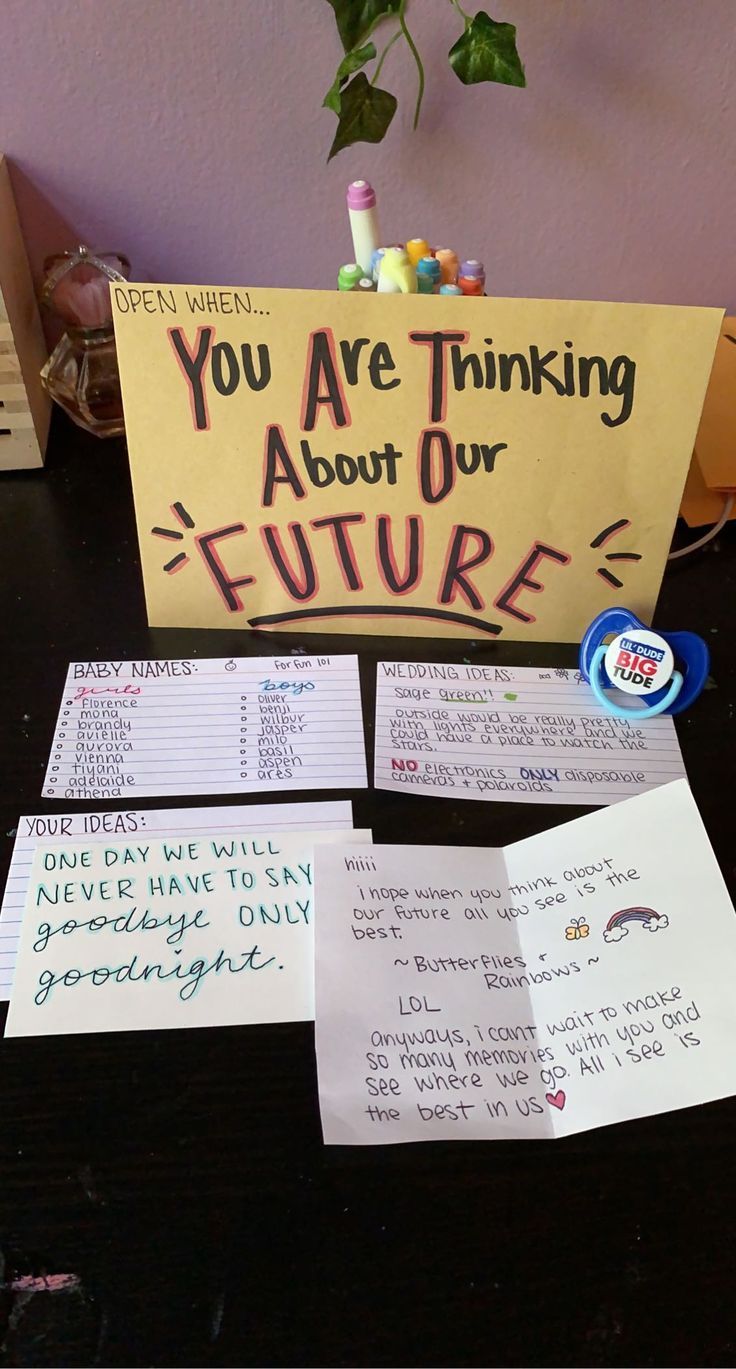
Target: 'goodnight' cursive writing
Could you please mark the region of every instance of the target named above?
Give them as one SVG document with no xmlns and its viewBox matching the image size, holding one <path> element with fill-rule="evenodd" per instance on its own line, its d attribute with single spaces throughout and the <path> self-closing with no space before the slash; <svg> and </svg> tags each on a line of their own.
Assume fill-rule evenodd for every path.
<svg viewBox="0 0 736 1369">
<path fill-rule="evenodd" d="M 85 971 L 72 967 L 55 976 L 52 970 L 43 971 L 39 977 L 39 989 L 34 998 L 36 1005 L 42 1006 L 56 987 L 72 987 L 88 979 L 94 987 L 101 987 L 109 983 L 121 984 L 127 982 L 177 980 L 181 984 L 177 994 L 184 1003 L 193 999 L 208 975 L 222 973 L 239 974 L 246 970 L 260 971 L 274 965 L 276 957 L 272 956 L 264 960 L 257 944 L 248 951 L 240 952 L 241 965 L 236 963 L 220 949 L 212 961 L 200 956 L 187 965 L 181 961 L 168 966 L 159 963 L 139 965 L 136 953 L 131 960 L 117 967 L 101 966 Z"/>
</svg>

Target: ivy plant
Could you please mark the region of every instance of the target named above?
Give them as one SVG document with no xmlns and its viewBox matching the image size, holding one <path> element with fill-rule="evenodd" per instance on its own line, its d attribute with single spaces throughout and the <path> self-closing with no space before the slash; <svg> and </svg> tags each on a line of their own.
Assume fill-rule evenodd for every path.
<svg viewBox="0 0 736 1369">
<path fill-rule="evenodd" d="M 413 126 L 417 127 L 425 89 L 424 65 L 406 20 L 407 0 L 327 0 L 333 10 L 344 54 L 322 104 L 336 114 L 338 122 L 328 161 L 344 148 L 359 142 L 379 143 L 385 135 L 397 109 L 397 99 L 391 92 L 379 87 L 378 82 L 386 57 L 396 43 L 405 43 L 417 68 L 417 90 Z M 510 23 L 495 21 L 482 9 L 473 16 L 465 12 L 458 0 L 449 0 L 463 24 L 463 31 L 448 52 L 449 62 L 458 79 L 466 85 L 482 82 L 493 82 L 522 87 L 526 85 L 524 69 L 516 47 L 516 27 Z M 371 37 L 380 25 L 386 40 L 380 52 Z M 364 69 L 375 61 L 370 80 Z"/>
</svg>

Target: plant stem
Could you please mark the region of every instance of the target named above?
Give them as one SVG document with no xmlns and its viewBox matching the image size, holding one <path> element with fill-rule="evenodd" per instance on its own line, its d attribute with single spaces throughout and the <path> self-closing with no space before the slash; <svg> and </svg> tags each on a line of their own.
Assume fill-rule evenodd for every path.
<svg viewBox="0 0 736 1369">
<path fill-rule="evenodd" d="M 373 20 L 365 31 L 360 36 L 355 45 L 359 46 L 367 42 L 379 24 L 385 20 L 392 17 L 392 12 L 381 12 L 375 16 Z"/>
<path fill-rule="evenodd" d="M 398 16 L 401 29 L 414 58 L 418 72 L 418 91 L 413 123 L 414 131 L 417 127 L 424 93 L 425 77 L 423 65 L 418 51 L 406 24 L 405 14 L 406 0 L 401 0 Z"/>
<path fill-rule="evenodd" d="M 385 47 L 380 56 L 375 70 L 371 79 L 371 85 L 375 85 L 379 76 L 385 59 L 392 46 L 403 36 L 400 27 L 394 34 Z"/>
<path fill-rule="evenodd" d="M 464 11 L 458 0 L 451 0 L 451 2 L 464 21 L 466 30 L 470 25 L 472 21 L 471 17 Z"/>
</svg>

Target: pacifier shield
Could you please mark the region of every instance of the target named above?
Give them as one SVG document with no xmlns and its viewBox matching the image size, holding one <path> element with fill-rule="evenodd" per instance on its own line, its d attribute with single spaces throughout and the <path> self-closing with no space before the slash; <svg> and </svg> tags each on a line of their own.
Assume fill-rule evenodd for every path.
<svg viewBox="0 0 736 1369">
<path fill-rule="evenodd" d="M 605 658 L 605 670 L 613 685 L 627 693 L 646 697 L 665 687 L 672 677 L 674 669 L 674 656 L 669 644 L 658 634 L 650 630 L 633 627 L 616 636 L 607 648 Z"/>
</svg>

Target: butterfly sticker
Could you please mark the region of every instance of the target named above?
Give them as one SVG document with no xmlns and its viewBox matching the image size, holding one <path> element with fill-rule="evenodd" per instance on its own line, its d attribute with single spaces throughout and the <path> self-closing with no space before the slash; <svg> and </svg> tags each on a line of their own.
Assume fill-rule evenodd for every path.
<svg viewBox="0 0 736 1369">
<path fill-rule="evenodd" d="M 566 939 L 571 940 L 587 937 L 590 932 L 590 928 L 583 918 L 573 918 L 570 925 L 566 926 L 565 933 Z"/>
</svg>

